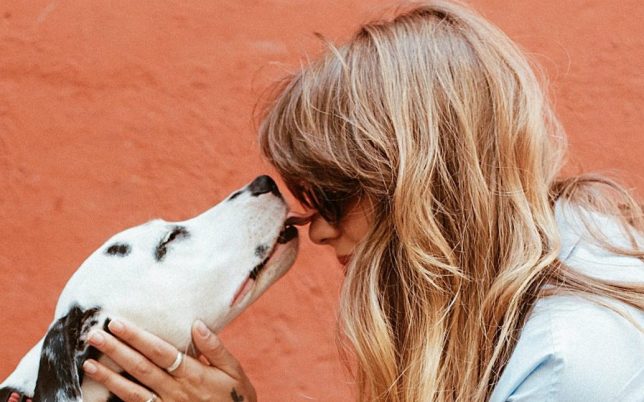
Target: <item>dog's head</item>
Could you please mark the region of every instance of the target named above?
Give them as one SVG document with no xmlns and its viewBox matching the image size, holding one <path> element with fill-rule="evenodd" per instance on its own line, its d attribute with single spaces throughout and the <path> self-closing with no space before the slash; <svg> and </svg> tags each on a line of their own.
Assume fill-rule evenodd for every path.
<svg viewBox="0 0 644 402">
<path fill-rule="evenodd" d="M 89 257 L 69 281 L 60 298 L 56 315 L 63 315 L 73 303 L 86 307 L 99 306 L 107 312 L 133 321 L 154 332 L 163 333 L 167 340 L 182 344 L 186 339 L 186 330 L 195 319 L 201 319 L 216 331 L 236 316 L 288 270 L 294 262 L 298 247 L 298 231 L 287 218 L 288 207 L 271 177 L 260 176 L 247 186 L 235 192 L 217 205 L 196 217 L 180 222 L 153 221 L 124 231 L 112 237 Z"/>
</svg>

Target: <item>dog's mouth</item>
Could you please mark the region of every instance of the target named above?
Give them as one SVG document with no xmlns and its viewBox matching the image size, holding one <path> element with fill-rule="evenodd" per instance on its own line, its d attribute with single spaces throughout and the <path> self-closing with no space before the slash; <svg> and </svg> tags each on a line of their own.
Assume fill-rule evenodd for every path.
<svg viewBox="0 0 644 402">
<path fill-rule="evenodd" d="M 278 250 L 280 245 L 286 244 L 298 236 L 298 231 L 295 225 L 299 224 L 299 219 L 295 217 L 288 217 L 285 221 L 282 229 L 277 239 L 273 245 L 266 258 L 252 269 L 247 277 L 237 291 L 231 302 L 231 307 L 235 305 L 247 295 L 252 290 L 257 279 L 261 273 L 266 267 Z"/>
</svg>

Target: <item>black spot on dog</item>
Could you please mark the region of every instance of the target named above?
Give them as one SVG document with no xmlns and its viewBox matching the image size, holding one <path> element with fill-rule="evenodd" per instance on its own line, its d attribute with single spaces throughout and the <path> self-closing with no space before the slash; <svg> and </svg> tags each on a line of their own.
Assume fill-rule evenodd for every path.
<svg viewBox="0 0 644 402">
<path fill-rule="evenodd" d="M 250 278 L 254 280 L 256 280 L 259 274 L 265 266 L 267 261 L 266 259 L 254 267 L 251 271 L 249 275 Z"/>
<path fill-rule="evenodd" d="M 105 252 L 106 254 L 114 256 L 125 256 L 129 254 L 131 250 L 131 248 L 128 244 L 116 243 L 107 248 Z"/>
<path fill-rule="evenodd" d="M 243 193 L 243 191 L 238 191 L 236 192 L 229 197 L 227 201 L 231 201 L 233 200 Z"/>
<path fill-rule="evenodd" d="M 255 255 L 260 258 L 262 259 L 265 257 L 267 253 L 270 249 L 267 245 L 260 245 L 256 247 L 255 251 Z"/>
<path fill-rule="evenodd" d="M 155 252 L 155 256 L 156 260 L 160 262 L 165 256 L 167 252 L 167 247 L 163 246 L 158 246 Z"/>
<path fill-rule="evenodd" d="M 167 253 L 169 244 L 174 241 L 180 239 L 188 238 L 190 235 L 186 228 L 181 226 L 176 226 L 161 240 L 157 247 L 155 251 L 155 257 L 157 261 L 161 261 Z"/>
</svg>

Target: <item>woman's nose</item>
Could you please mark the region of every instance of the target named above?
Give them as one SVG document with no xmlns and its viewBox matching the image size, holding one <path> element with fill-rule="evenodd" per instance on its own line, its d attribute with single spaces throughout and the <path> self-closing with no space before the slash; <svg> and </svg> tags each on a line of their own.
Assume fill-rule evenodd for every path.
<svg viewBox="0 0 644 402">
<path fill-rule="evenodd" d="M 329 223 L 318 214 L 317 213 L 310 218 L 309 233 L 309 237 L 314 244 L 323 245 L 331 244 L 332 241 L 340 237 L 341 233 L 339 228 Z"/>
<path fill-rule="evenodd" d="M 340 235 L 340 231 L 334 226 L 330 224 L 319 215 L 315 210 L 310 209 L 303 212 L 297 212 L 293 211 L 289 212 L 287 219 L 287 223 L 300 226 L 310 224 L 309 229 L 309 238 L 315 243 L 321 245 L 328 244 L 331 240 L 336 238 Z"/>
</svg>

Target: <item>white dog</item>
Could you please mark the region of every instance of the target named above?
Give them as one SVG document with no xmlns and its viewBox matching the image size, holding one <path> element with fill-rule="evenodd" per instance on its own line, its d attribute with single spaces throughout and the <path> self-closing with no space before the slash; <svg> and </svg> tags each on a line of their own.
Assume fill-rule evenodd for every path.
<svg viewBox="0 0 644 402">
<path fill-rule="evenodd" d="M 192 323 L 199 318 L 214 331 L 218 331 L 247 307 L 288 270 L 294 262 L 298 248 L 298 233 L 293 219 L 287 219 L 288 208 L 272 179 L 267 176 L 261 176 L 203 214 L 183 222 L 169 222 L 157 220 L 126 230 L 112 237 L 85 261 L 64 287 L 56 307 L 54 319 L 45 337 L 25 355 L 14 372 L 0 385 L 0 401 L 61 401 L 110 402 L 120 400 L 97 383 L 83 377 L 81 365 L 89 356 L 113 367 L 114 363 L 84 342 L 93 327 L 105 328 L 111 318 L 121 318 L 130 321 L 170 342 L 180 350 L 189 353 Z"/>
</svg>

